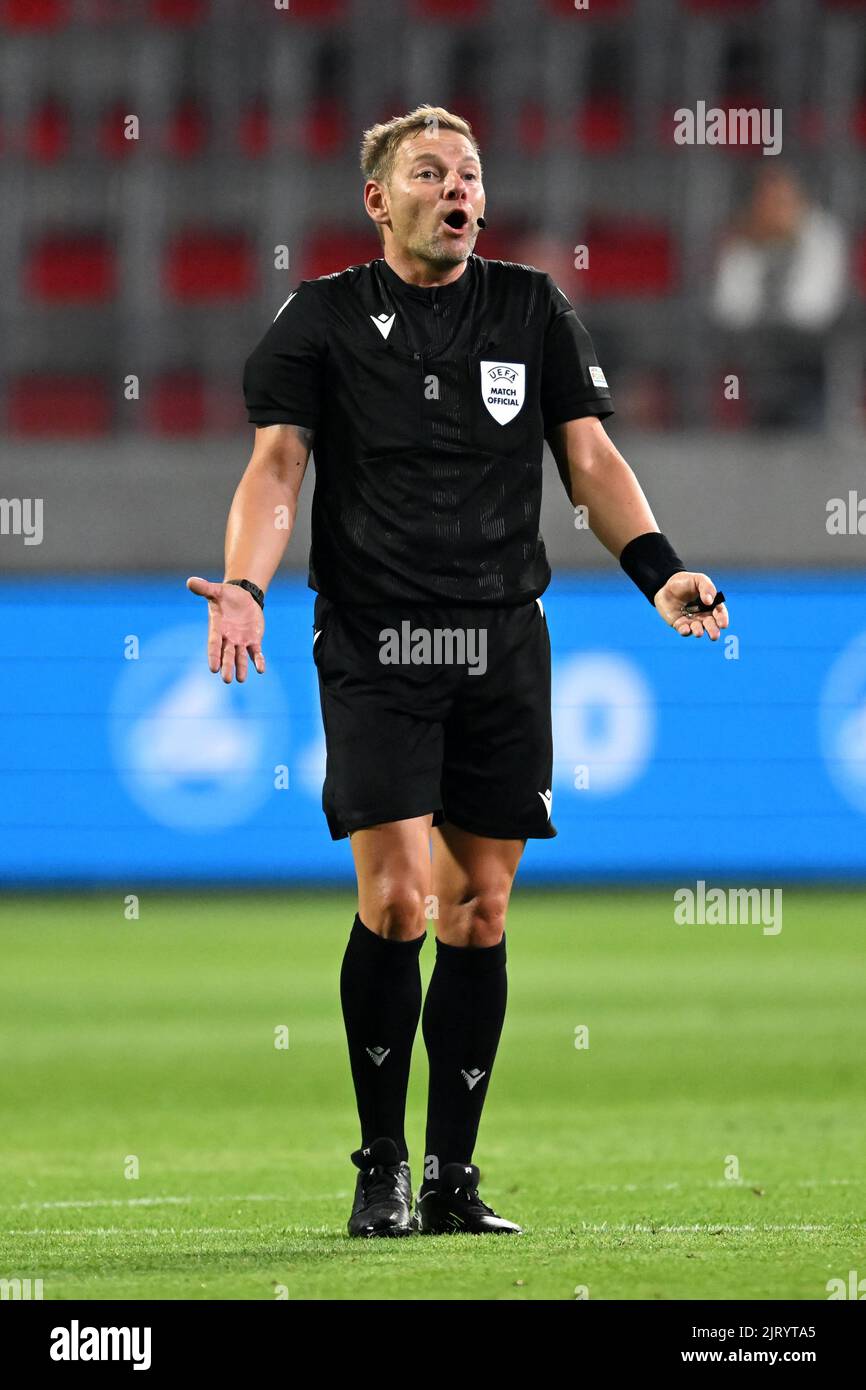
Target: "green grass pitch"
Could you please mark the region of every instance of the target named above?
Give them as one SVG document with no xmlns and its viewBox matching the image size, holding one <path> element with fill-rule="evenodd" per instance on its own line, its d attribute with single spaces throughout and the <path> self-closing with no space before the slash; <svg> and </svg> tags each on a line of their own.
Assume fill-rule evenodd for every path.
<svg viewBox="0 0 866 1390">
<path fill-rule="evenodd" d="M 355 1174 L 347 1158 L 358 1137 L 338 996 L 338 969 L 355 908 L 350 893 L 143 894 L 138 921 L 125 920 L 122 894 L 8 899 L 0 910 L 2 1071 L 0 1277 L 42 1278 L 45 1299 L 397 1299 L 572 1300 L 584 1289 L 590 1299 L 826 1299 L 828 1279 L 866 1276 L 864 1126 L 863 898 L 855 893 L 785 889 L 783 931 L 770 937 L 758 925 L 674 926 L 672 890 L 536 892 L 517 884 L 508 921 L 509 1010 L 476 1151 L 485 1199 L 527 1231 L 522 1238 L 441 1237 L 359 1243 L 344 1234 Z M 423 1153 L 426 1057 L 418 1030 L 407 1129 L 417 1190 Z M 421 958 L 425 983 L 433 963 L 432 926 Z M 575 1028 L 589 1027 L 589 1048 L 575 1048 Z M 275 1029 L 288 1027 L 289 1048 L 275 1047 Z M 124 1176 L 133 1155 L 140 1176 Z"/>
</svg>

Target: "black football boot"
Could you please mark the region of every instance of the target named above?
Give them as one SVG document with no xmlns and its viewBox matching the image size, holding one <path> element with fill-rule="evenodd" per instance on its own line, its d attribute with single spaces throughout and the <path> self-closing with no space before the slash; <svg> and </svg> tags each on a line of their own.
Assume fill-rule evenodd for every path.
<svg viewBox="0 0 866 1390">
<path fill-rule="evenodd" d="M 448 1163 L 441 1171 L 438 1187 L 433 1188 L 417 1199 L 414 1218 L 416 1229 L 422 1234 L 523 1234 L 519 1226 L 499 1216 L 481 1200 L 478 1193 L 479 1169 L 473 1164 Z"/>
<path fill-rule="evenodd" d="M 348 1222 L 348 1234 L 353 1237 L 403 1237 L 413 1234 L 411 1218 L 412 1189 L 409 1163 L 400 1160 L 396 1144 L 391 1138 L 383 1137 L 375 1140 L 367 1147 L 356 1151 L 351 1155 L 352 1161 L 360 1171 L 357 1179 L 352 1212 Z"/>
</svg>

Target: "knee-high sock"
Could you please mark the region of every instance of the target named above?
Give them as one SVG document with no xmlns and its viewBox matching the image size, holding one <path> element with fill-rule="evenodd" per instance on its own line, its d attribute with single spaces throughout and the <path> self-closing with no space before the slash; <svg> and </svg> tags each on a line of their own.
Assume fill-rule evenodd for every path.
<svg viewBox="0 0 866 1390">
<path fill-rule="evenodd" d="M 367 928 L 356 913 L 341 968 L 340 993 L 361 1129 L 361 1148 L 381 1136 L 394 1139 L 402 1160 L 408 1157 L 405 1135 L 405 1108 L 411 1053 L 421 1009 L 421 982 L 419 956 L 425 935 L 410 941 L 387 939 Z"/>
<path fill-rule="evenodd" d="M 455 947 L 436 940 L 436 960 L 424 1003 L 422 1029 L 429 1060 L 429 1089 L 423 1191 L 436 1183 L 441 1167 L 450 1162 L 470 1163 L 505 1015 L 507 990 L 505 934 L 493 947 Z"/>
</svg>

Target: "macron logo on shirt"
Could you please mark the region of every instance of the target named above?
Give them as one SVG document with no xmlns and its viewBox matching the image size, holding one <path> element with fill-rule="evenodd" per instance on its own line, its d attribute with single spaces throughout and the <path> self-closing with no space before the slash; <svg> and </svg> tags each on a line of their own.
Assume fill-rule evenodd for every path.
<svg viewBox="0 0 866 1390">
<path fill-rule="evenodd" d="M 394 323 L 396 315 L 393 312 L 390 317 L 383 312 L 378 315 L 370 315 L 371 319 L 386 341 L 387 340 Z"/>
</svg>

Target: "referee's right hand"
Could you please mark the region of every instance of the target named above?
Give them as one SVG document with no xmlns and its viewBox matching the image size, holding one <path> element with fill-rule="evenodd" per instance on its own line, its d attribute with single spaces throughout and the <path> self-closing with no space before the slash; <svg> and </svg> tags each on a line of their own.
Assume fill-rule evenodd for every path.
<svg viewBox="0 0 866 1390">
<path fill-rule="evenodd" d="M 200 577 L 189 577 L 187 587 L 191 592 L 207 599 L 209 616 L 207 645 L 208 665 L 212 673 L 220 672 L 224 683 L 231 683 L 234 673 L 239 683 L 247 677 L 249 655 L 259 675 L 265 672 L 265 661 L 261 646 L 264 629 L 263 612 L 251 594 L 238 585 L 208 581 Z"/>
</svg>

